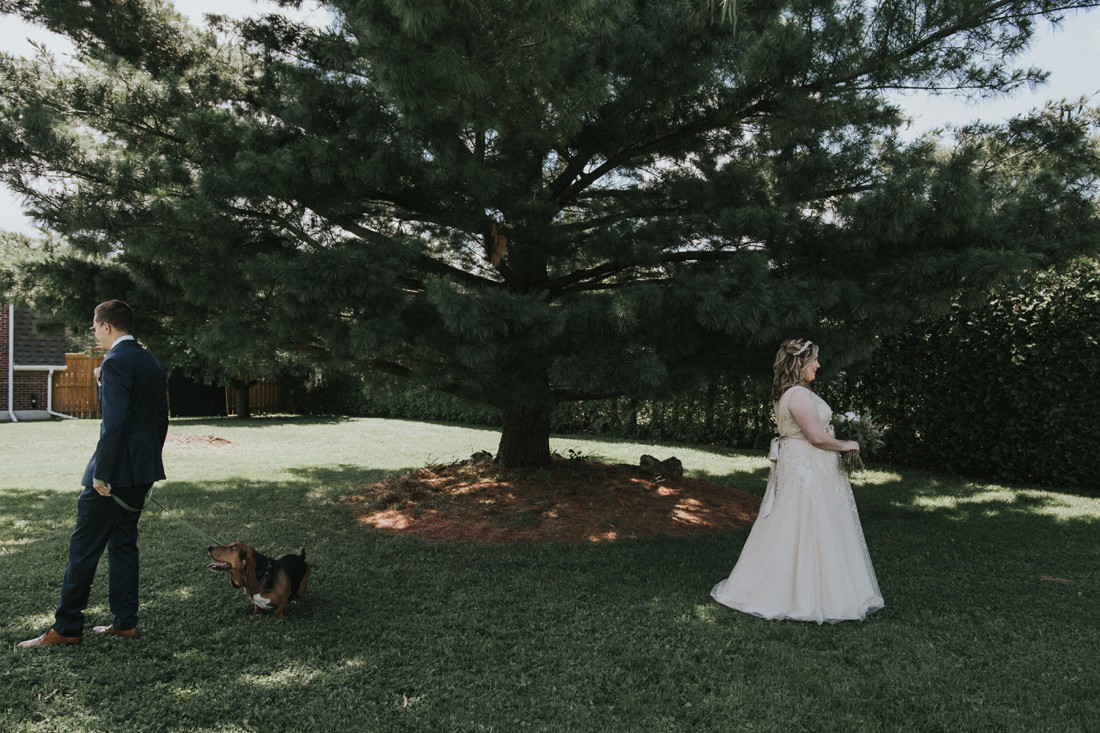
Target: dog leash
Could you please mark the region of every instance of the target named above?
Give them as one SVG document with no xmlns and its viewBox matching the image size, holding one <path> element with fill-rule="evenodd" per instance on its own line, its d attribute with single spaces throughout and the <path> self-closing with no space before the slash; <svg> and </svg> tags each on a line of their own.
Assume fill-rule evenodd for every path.
<svg viewBox="0 0 1100 733">
<path fill-rule="evenodd" d="M 198 536 L 207 539 L 212 540 L 215 545 L 222 545 L 223 543 L 182 518 L 173 514 L 165 507 L 152 497 L 152 488 L 146 495 L 145 503 L 151 502 L 161 509 L 166 515 L 171 517 L 185 526 Z M 130 506 L 116 495 L 112 493 L 111 498 L 126 511 L 137 513 L 144 509 L 144 505 L 140 508 L 136 509 Z"/>
</svg>

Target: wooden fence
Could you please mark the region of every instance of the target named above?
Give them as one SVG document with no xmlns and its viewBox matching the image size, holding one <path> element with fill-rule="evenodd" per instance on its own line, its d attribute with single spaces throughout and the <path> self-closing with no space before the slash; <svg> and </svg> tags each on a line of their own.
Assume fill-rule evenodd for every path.
<svg viewBox="0 0 1100 733">
<path fill-rule="evenodd" d="M 249 387 L 249 405 L 252 415 L 279 412 L 282 407 L 282 389 L 278 381 L 262 379 Z M 236 390 L 231 386 L 226 388 L 226 415 L 236 415 Z"/>
<path fill-rule="evenodd" d="M 97 395 L 97 385 L 94 370 L 102 361 L 103 356 L 93 356 L 77 353 L 66 353 L 66 370 L 53 373 L 53 410 L 63 414 L 81 418 L 96 418 L 100 416 Z"/>
<path fill-rule="evenodd" d="M 55 372 L 53 376 L 53 410 L 69 416 L 83 418 L 99 418 L 100 414 L 97 396 L 97 384 L 94 370 L 102 361 L 102 356 L 77 353 L 66 353 L 66 371 Z M 282 386 L 275 380 L 261 380 L 249 388 L 250 408 L 253 414 L 277 413 L 282 407 Z M 235 391 L 230 387 L 225 390 L 226 415 L 236 415 Z M 168 398 L 171 404 L 171 392 Z"/>
</svg>

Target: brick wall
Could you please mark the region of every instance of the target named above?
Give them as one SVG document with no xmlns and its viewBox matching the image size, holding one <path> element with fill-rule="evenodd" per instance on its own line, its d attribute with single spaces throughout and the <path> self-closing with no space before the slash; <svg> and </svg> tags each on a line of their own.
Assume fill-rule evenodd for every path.
<svg viewBox="0 0 1100 733">
<path fill-rule="evenodd" d="M 14 372 L 14 381 L 13 409 L 17 411 L 34 409 L 39 410 L 47 409 L 48 372 Z M 37 401 L 32 408 L 32 395 Z"/>
</svg>

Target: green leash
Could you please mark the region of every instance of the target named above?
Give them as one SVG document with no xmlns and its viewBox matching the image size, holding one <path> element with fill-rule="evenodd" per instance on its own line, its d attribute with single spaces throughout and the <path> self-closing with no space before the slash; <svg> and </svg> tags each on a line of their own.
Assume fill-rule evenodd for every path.
<svg viewBox="0 0 1100 733">
<path fill-rule="evenodd" d="M 185 520 L 181 517 L 173 514 L 165 507 L 152 497 L 150 489 L 146 496 L 146 503 L 151 502 L 161 509 L 165 514 L 173 518 L 185 526 L 198 536 L 213 541 L 215 545 L 222 545 L 223 543 Z M 126 511 L 137 513 L 144 509 L 144 505 L 140 508 L 135 508 L 130 506 L 116 495 L 112 493 L 111 498 Z"/>
</svg>

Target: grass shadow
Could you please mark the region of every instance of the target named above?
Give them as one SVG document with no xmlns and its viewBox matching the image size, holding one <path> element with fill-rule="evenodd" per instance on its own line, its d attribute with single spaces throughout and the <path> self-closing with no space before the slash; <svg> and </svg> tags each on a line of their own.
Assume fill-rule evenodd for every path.
<svg viewBox="0 0 1100 733">
<path fill-rule="evenodd" d="M 174 417 L 171 421 L 171 425 L 220 427 L 229 426 L 236 428 L 271 428 L 285 426 L 339 425 L 354 421 L 358 418 L 336 415 L 314 415 L 304 416 L 275 414 L 277 415 L 259 415 L 244 419 L 233 417 Z"/>
<path fill-rule="evenodd" d="M 296 469 L 292 481 L 233 479 L 199 483 L 171 482 L 154 494 L 171 510 L 142 517 L 143 637 L 137 641 L 91 638 L 75 649 L 0 650 L 10 693 L 0 712 L 0 729 L 49 731 L 242 730 L 361 730 L 722 731 L 752 726 L 757 730 L 1088 730 L 1095 717 L 1091 694 L 1099 681 L 1092 653 L 1100 641 L 1092 610 L 1099 595 L 1096 501 L 1029 490 L 981 487 L 924 475 L 856 484 L 857 502 L 888 607 L 864 623 L 829 626 L 761 621 L 713 604 L 706 593 L 731 569 L 747 533 L 586 545 L 528 544 L 477 546 L 422 541 L 361 528 L 338 499 L 340 488 L 393 473 L 349 464 Z M 17 490 L 0 494 L 0 578 L 7 579 L 2 634 L 11 643 L 41 631 L 56 600 L 76 495 Z M 314 573 L 305 601 L 290 606 L 284 622 L 252 614 L 243 593 L 206 568 L 205 544 L 169 515 L 175 513 L 221 539 L 241 539 L 271 554 L 305 545 Z M 766 467 L 707 476 L 719 483 L 762 492 Z M 98 623 L 107 613 L 104 575 L 93 591 L 88 617 Z"/>
<path fill-rule="evenodd" d="M 765 492 L 770 472 L 768 467 L 741 470 L 723 474 L 717 474 L 702 470 L 691 471 L 690 475 L 732 488 L 738 489 L 761 497 Z"/>
</svg>

